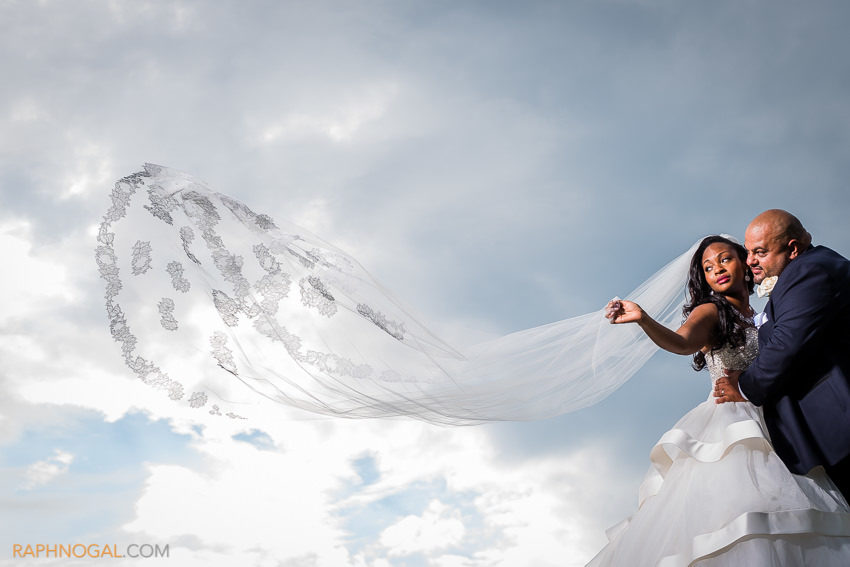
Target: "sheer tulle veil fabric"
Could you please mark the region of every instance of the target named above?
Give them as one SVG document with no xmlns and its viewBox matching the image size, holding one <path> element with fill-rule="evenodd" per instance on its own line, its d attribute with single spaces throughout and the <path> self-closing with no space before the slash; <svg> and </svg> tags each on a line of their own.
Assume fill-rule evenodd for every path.
<svg viewBox="0 0 850 567">
<path fill-rule="evenodd" d="M 600 311 L 509 334 L 462 351 L 436 337 L 349 255 L 299 227 L 257 212 L 186 174 L 149 163 L 143 169 L 116 182 L 97 239 L 96 260 L 106 287 L 105 300 L 111 333 L 131 371 L 146 383 L 165 392 L 173 400 L 215 415 L 250 417 L 252 405 L 263 398 L 319 414 L 355 418 L 405 416 L 442 424 L 472 424 L 490 421 L 541 419 L 580 409 L 602 400 L 631 377 L 658 348 L 634 325 L 611 326 Z M 697 243 L 627 295 L 668 327 L 680 323 L 688 265 Z"/>
</svg>

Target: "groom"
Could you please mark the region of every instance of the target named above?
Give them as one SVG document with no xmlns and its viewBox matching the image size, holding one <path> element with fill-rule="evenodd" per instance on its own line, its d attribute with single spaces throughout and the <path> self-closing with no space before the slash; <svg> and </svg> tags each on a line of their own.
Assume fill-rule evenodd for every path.
<svg viewBox="0 0 850 567">
<path fill-rule="evenodd" d="M 746 371 L 726 371 L 726 376 L 716 382 L 714 393 L 718 403 L 748 401 L 763 407 L 765 419 L 775 450 L 793 474 L 804 474 L 821 464 L 846 498 L 850 501 L 850 261 L 825 246 L 811 246 L 811 236 L 796 217 L 783 210 L 768 210 L 756 217 L 747 228 L 744 241 L 748 252 L 747 262 L 757 283 L 773 276 L 778 276 L 765 309 L 766 320 L 759 329 L 759 355 Z"/>
</svg>

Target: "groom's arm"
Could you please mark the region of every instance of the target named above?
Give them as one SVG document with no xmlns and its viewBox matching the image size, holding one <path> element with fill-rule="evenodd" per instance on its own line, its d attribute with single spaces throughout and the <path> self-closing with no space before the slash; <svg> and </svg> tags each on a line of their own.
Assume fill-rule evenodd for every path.
<svg viewBox="0 0 850 567">
<path fill-rule="evenodd" d="M 739 382 L 740 389 L 753 404 L 761 406 L 786 394 L 793 380 L 802 378 L 789 372 L 802 351 L 825 325 L 838 315 L 833 306 L 835 295 L 834 284 L 828 270 L 816 263 L 802 263 L 795 267 L 793 260 L 780 276 L 784 281 L 774 289 L 774 295 L 771 300 L 773 305 L 773 327 L 770 339 L 761 343 L 759 355 L 750 367 L 740 375 Z"/>
</svg>

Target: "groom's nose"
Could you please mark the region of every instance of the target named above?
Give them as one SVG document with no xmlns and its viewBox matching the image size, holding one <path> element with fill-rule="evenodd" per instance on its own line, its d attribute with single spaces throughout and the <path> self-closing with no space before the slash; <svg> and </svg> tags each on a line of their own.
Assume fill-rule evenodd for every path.
<svg viewBox="0 0 850 567">
<path fill-rule="evenodd" d="M 753 253 L 748 251 L 747 254 L 746 262 L 748 266 L 754 266 L 758 264 L 758 260 L 757 259 Z"/>
</svg>

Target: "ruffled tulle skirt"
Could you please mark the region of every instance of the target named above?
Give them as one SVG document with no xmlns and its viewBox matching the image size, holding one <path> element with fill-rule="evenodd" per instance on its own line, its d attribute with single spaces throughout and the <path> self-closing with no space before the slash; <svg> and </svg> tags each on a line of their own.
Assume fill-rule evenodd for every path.
<svg viewBox="0 0 850 567">
<path fill-rule="evenodd" d="M 639 508 L 633 516 L 608 530 L 609 543 L 587 566 L 656 567 L 804 566 L 847 567 L 850 563 L 850 507 L 820 467 L 805 476 L 791 474 L 773 450 L 760 409 L 748 403 L 716 404 L 711 397 L 687 414 L 659 440 L 651 452 L 651 466 L 641 486 Z"/>
</svg>

